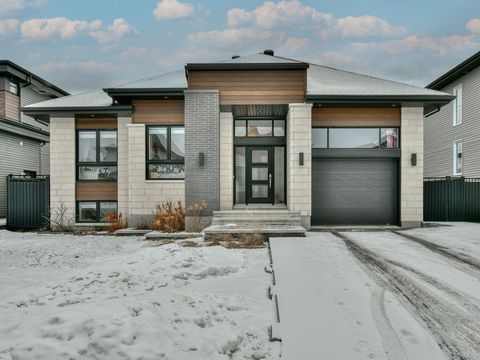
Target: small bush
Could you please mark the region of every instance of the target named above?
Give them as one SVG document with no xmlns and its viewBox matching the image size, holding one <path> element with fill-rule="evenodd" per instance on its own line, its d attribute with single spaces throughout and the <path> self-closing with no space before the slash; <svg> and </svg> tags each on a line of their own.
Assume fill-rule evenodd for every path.
<svg viewBox="0 0 480 360">
<path fill-rule="evenodd" d="M 199 232 L 203 230 L 204 226 L 203 217 L 204 210 L 208 207 L 208 202 L 206 201 L 202 201 L 200 202 L 195 202 L 189 205 L 187 209 L 186 210 L 186 214 L 190 217 L 188 218 L 192 218 L 190 226 L 191 226 L 191 230 L 195 232 Z"/>
<path fill-rule="evenodd" d="M 126 219 L 124 219 L 122 213 L 111 212 L 106 214 L 106 219 L 109 224 L 106 228 L 109 234 L 110 233 L 114 233 L 118 230 L 123 229 L 128 227 L 128 223 Z"/>
<path fill-rule="evenodd" d="M 172 201 L 169 201 L 162 204 L 156 205 L 153 225 L 156 230 L 164 231 L 169 233 L 183 231 L 185 228 L 185 212 L 180 201 L 174 209 Z"/>
</svg>

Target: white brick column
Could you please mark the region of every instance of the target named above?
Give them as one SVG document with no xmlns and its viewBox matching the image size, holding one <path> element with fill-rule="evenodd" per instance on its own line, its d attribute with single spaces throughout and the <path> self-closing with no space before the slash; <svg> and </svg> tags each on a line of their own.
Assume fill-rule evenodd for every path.
<svg viewBox="0 0 480 360">
<path fill-rule="evenodd" d="M 423 122 L 424 118 L 423 113 L 423 107 L 402 107 L 401 112 L 401 226 L 418 226 L 423 220 Z M 412 167 L 411 160 L 411 154 L 417 153 L 417 165 Z"/>
<path fill-rule="evenodd" d="M 233 207 L 233 158 L 234 154 L 233 141 L 233 113 L 220 113 L 220 210 L 231 210 Z"/>
<path fill-rule="evenodd" d="M 128 215 L 128 157 L 128 130 L 127 125 L 132 122 L 131 116 L 119 116 L 117 122 L 117 142 L 118 146 L 117 150 L 118 164 L 118 179 L 117 183 L 118 193 L 118 212 L 126 216 Z"/>
<path fill-rule="evenodd" d="M 75 185 L 76 181 L 75 176 L 75 145 L 76 141 L 75 136 L 75 119 L 72 115 L 71 117 L 51 117 L 50 124 L 50 198 L 51 216 L 55 219 L 56 210 L 60 209 L 62 204 L 66 207 L 65 222 L 71 219 L 75 219 L 76 206 L 75 201 Z"/>
<path fill-rule="evenodd" d="M 312 165 L 311 134 L 311 130 L 312 104 L 300 103 L 298 104 L 289 104 L 289 109 L 287 117 L 287 202 L 289 210 L 299 212 L 302 218 L 302 223 L 307 229 L 310 228 L 311 207 L 311 169 Z M 302 167 L 299 162 L 299 154 L 304 153 L 304 163 Z"/>
</svg>

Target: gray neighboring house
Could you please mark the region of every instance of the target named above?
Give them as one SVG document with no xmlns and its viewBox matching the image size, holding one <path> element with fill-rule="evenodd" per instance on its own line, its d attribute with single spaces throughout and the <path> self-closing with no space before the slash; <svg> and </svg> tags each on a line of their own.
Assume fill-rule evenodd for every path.
<svg viewBox="0 0 480 360">
<path fill-rule="evenodd" d="M 0 218 L 6 218 L 6 201 L 7 197 L 6 184 L 6 176 L 10 174 L 49 175 L 49 128 L 48 123 L 38 121 L 29 116 L 25 115 L 20 111 L 21 107 L 40 102 L 68 95 L 68 93 L 21 67 L 7 60 L 0 60 Z"/>
<path fill-rule="evenodd" d="M 426 177 L 463 176 L 467 178 L 480 178 L 480 51 L 472 56 L 443 75 L 428 85 L 427 88 L 440 91 L 454 95 L 457 98 L 437 112 L 426 118 L 424 136 L 425 166 L 424 173 Z"/>
</svg>

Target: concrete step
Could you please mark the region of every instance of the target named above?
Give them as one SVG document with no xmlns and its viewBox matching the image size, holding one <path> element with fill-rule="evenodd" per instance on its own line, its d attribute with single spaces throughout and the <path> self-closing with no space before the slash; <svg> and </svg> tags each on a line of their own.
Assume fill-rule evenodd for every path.
<svg viewBox="0 0 480 360">
<path fill-rule="evenodd" d="M 300 216 L 300 212 L 293 212 L 286 209 L 247 209 L 249 210 L 243 209 L 237 210 L 222 210 L 213 212 L 213 216 L 224 217 L 236 216 L 247 215 L 270 215 L 274 216 L 281 215 L 287 215 Z"/>
<path fill-rule="evenodd" d="M 214 217 L 212 220 L 212 225 L 240 224 L 253 224 L 251 225 L 260 224 L 283 225 L 301 225 L 301 217 L 287 217 L 283 218 L 271 217 L 256 217 L 246 217 L 226 218 L 222 218 Z"/>
<path fill-rule="evenodd" d="M 306 229 L 302 226 L 298 225 L 282 225 L 262 224 L 259 226 L 253 226 L 249 224 L 229 224 L 225 225 L 212 225 L 204 230 L 204 236 L 207 241 L 212 236 L 248 234 L 260 232 L 269 238 L 274 237 L 304 237 L 306 233 Z"/>
<path fill-rule="evenodd" d="M 257 225 L 284 225 L 301 226 L 301 217 L 299 212 L 291 212 L 285 209 L 269 210 L 261 209 L 249 210 L 237 210 L 215 211 L 213 214 L 212 225 L 226 225 L 231 224 L 244 225 L 249 224 L 254 226 Z"/>
</svg>

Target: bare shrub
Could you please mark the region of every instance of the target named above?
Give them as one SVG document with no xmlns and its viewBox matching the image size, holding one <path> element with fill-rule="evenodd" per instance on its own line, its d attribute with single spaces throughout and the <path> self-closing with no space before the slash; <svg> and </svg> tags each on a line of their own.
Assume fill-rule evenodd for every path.
<svg viewBox="0 0 480 360">
<path fill-rule="evenodd" d="M 135 228 L 137 230 L 149 230 L 153 228 L 151 221 L 145 220 L 136 225 Z"/>
<path fill-rule="evenodd" d="M 111 212 L 106 214 L 106 219 L 109 224 L 106 228 L 107 232 L 110 233 L 114 233 L 118 230 L 127 228 L 128 226 L 128 222 L 125 218 L 124 220 L 122 213 Z"/>
<path fill-rule="evenodd" d="M 252 248 L 263 247 L 265 246 L 266 238 L 257 228 L 254 233 L 243 233 L 238 235 L 238 239 L 236 241 L 228 242 L 224 245 L 227 248 Z"/>
<path fill-rule="evenodd" d="M 162 204 L 156 205 L 153 224 L 154 228 L 158 230 L 171 233 L 176 232 L 183 231 L 185 228 L 185 214 L 184 210 L 180 201 L 178 202 L 176 207 L 174 209 L 172 201 L 169 201 Z"/>
<path fill-rule="evenodd" d="M 68 215 L 68 209 L 64 202 L 60 202 L 60 206 L 57 208 L 52 208 L 51 213 L 50 220 L 46 216 L 45 218 L 50 224 L 50 228 L 61 231 L 66 232 L 72 232 L 75 224 L 75 218 Z"/>
<path fill-rule="evenodd" d="M 202 201 L 200 202 L 195 202 L 189 205 L 186 210 L 186 213 L 189 218 L 191 218 L 191 222 L 189 225 L 194 232 L 199 232 L 203 230 L 204 226 L 204 222 L 203 215 L 205 210 L 208 206 L 208 201 Z"/>
</svg>

